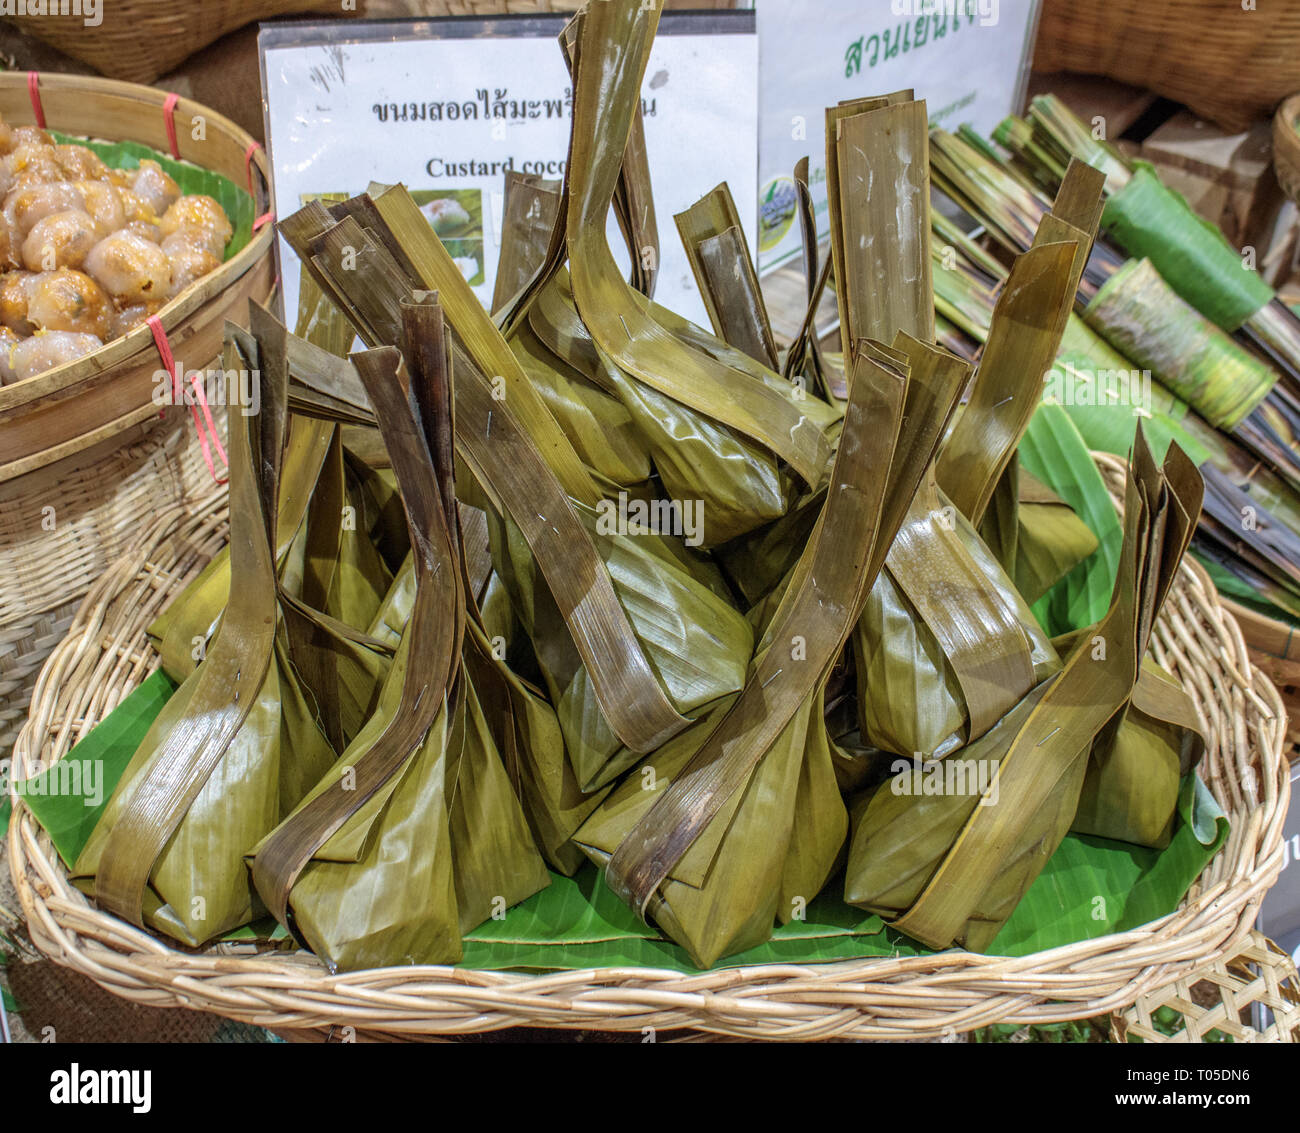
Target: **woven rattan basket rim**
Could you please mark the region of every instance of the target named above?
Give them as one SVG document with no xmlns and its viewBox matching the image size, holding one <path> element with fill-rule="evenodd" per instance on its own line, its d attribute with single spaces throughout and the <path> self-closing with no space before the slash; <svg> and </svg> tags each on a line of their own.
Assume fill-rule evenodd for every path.
<svg viewBox="0 0 1300 1133">
<path fill-rule="evenodd" d="M 1273 121 L 1273 145 L 1274 163 L 1279 182 L 1290 197 L 1300 204 L 1300 92 L 1286 99 L 1278 109 Z"/>
<path fill-rule="evenodd" d="M 163 110 L 169 93 L 154 88 L 97 77 L 40 73 L 39 90 L 47 125 L 66 133 L 140 142 L 165 153 L 170 148 Z M 250 183 L 258 216 L 270 209 L 269 174 L 265 154 L 255 140 L 233 121 L 193 100 L 180 98 L 174 109 L 177 149 L 182 159 L 219 173 L 245 189 Z M 147 360 L 157 367 L 157 351 L 150 328 L 141 326 L 92 353 L 31 378 L 0 387 L 0 429 L 42 406 L 76 397 L 80 392 L 112 381 L 114 373 Z M 183 342 L 187 324 L 211 305 L 217 313 L 230 301 L 229 288 L 270 257 L 274 238 L 273 224 L 263 224 L 240 251 L 166 303 L 157 313 L 167 335 Z M 0 115 L 12 125 L 33 125 L 36 120 L 25 73 L 0 72 Z M 88 435 L 44 453 L 9 461 L 0 456 L 0 479 L 7 479 L 68 455 L 99 438 Z M 132 404 L 128 411 L 103 422 L 99 434 L 137 425 L 148 410 Z M 192 137 L 196 117 L 203 118 L 203 141 Z"/>
<path fill-rule="evenodd" d="M 1202 772 L 1233 821 L 1231 836 L 1175 913 L 1133 930 L 1015 959 L 958 952 L 819 964 L 788 963 L 691 973 L 641 968 L 606 968 L 536 974 L 430 966 L 331 974 L 313 957 L 228 945 L 197 952 L 182 951 L 99 910 L 70 883 L 51 843 L 16 796 L 8 843 L 14 880 L 33 941 L 48 955 L 135 1003 L 203 1009 L 262 1026 L 296 1028 L 342 1025 L 405 1034 L 467 1033 L 520 1025 L 621 1030 L 694 1028 L 748 1037 L 788 1039 L 937 1037 L 997 1022 L 1037 1023 L 1109 1013 L 1228 954 L 1247 940 L 1261 899 L 1282 866 L 1281 832 L 1290 791 L 1282 751 L 1284 715 L 1276 689 L 1252 668 L 1240 633 L 1199 566 L 1185 562 L 1152 641 L 1156 658 L 1181 674 L 1211 736 Z M 167 594 L 175 593 L 214 551 L 226 501 L 216 492 L 194 507 L 157 516 L 137 546 L 91 590 L 69 634 L 44 666 L 14 758 L 22 768 L 44 755 L 58 755 L 157 665 L 142 630 Z M 1122 489 L 1124 468 L 1115 458 L 1097 455 L 1113 495 Z M 106 670 L 129 675 L 110 696 L 98 687 Z"/>
<path fill-rule="evenodd" d="M 1280 100 L 1300 86 L 1300 7 L 1291 2 L 1239 4 L 1231 0 L 1145 0 L 1141 3 L 1122 3 L 1117 0 L 1043 0 L 1034 55 L 1035 69 L 1045 73 L 1059 70 L 1105 75 L 1125 83 L 1136 84 L 1183 103 L 1201 117 L 1206 117 L 1233 131 L 1246 130 L 1256 118 L 1272 114 Z"/>
<path fill-rule="evenodd" d="M 80 16 L 31 15 L 14 20 L 24 31 L 109 75 L 138 82 L 151 82 L 195 52 L 203 49 L 225 34 L 247 24 L 280 16 L 326 13 L 341 18 L 379 18 L 401 14 L 399 5 L 340 4 L 337 0 L 205 0 L 200 4 L 169 4 L 154 0 L 114 0 L 111 17 L 89 35 Z M 474 15 L 491 16 L 573 10 L 581 0 L 421 0 L 420 5 L 407 5 L 421 18 Z"/>
</svg>

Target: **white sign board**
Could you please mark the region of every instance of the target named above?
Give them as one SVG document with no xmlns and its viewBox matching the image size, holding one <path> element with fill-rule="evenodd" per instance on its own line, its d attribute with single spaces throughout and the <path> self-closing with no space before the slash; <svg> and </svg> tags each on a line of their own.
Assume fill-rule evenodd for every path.
<svg viewBox="0 0 1300 1133">
<path fill-rule="evenodd" d="M 368 182 L 403 183 L 410 189 L 486 307 L 491 300 L 500 247 L 504 173 L 509 168 L 558 180 L 564 173 L 572 111 L 572 84 L 557 40 L 565 17 L 507 17 L 357 23 L 307 22 L 267 25 L 260 33 L 267 140 L 276 213 L 284 217 L 314 198 L 337 199 L 365 191 Z M 655 299 L 693 321 L 709 324 L 672 218 L 725 179 L 732 187 L 752 249 L 756 241 L 756 212 L 744 206 L 757 199 L 757 42 L 752 11 L 664 14 L 644 79 L 643 111 L 660 246 L 660 270 Z M 296 312 L 299 271 L 295 255 L 280 242 L 285 312 Z M 611 211 L 609 243 L 626 266 L 626 250 Z"/>
<path fill-rule="evenodd" d="M 810 157 L 809 178 L 823 239 L 826 235 L 824 110 L 840 102 L 910 88 L 926 102 L 931 124 L 952 129 L 967 121 L 986 136 L 1003 117 L 1019 108 L 1036 24 L 1037 0 L 819 0 L 815 5 L 797 0 L 756 0 L 760 53 L 760 233 L 757 253 L 761 270 L 767 271 L 798 255 L 801 247 L 792 170 L 802 156 Z"/>
</svg>

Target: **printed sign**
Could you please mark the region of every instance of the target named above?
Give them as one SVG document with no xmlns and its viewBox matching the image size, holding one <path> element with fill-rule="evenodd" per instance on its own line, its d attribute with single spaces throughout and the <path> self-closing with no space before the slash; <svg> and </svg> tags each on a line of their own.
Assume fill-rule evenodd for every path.
<svg viewBox="0 0 1300 1133">
<path fill-rule="evenodd" d="M 910 88 L 926 102 L 931 124 L 953 129 L 967 121 L 984 135 L 1020 105 L 1036 24 L 1037 0 L 872 0 L 819 0 L 815 6 L 796 0 L 756 0 L 760 53 L 759 266 L 766 272 L 799 254 L 801 248 L 792 170 L 802 156 L 810 157 L 809 177 L 823 239 L 826 234 L 824 109 L 840 102 Z"/>
<path fill-rule="evenodd" d="M 557 39 L 566 19 L 559 16 L 354 23 L 308 22 L 269 25 L 260 32 L 268 148 L 277 214 L 285 217 L 312 199 L 338 200 L 364 191 L 370 181 L 406 184 L 484 305 L 490 304 L 500 246 L 504 172 L 510 169 L 558 180 L 564 173 L 573 103 L 572 85 Z M 757 43 L 754 12 L 665 13 L 649 62 L 643 92 L 643 113 L 660 246 L 657 301 L 698 323 L 709 323 L 672 218 L 724 180 L 730 183 L 752 249 L 756 240 L 756 214 L 745 206 L 757 198 Z M 296 312 L 299 271 L 295 255 L 281 242 L 285 312 Z M 611 211 L 610 244 L 624 266 L 628 263 L 625 245 Z"/>
</svg>

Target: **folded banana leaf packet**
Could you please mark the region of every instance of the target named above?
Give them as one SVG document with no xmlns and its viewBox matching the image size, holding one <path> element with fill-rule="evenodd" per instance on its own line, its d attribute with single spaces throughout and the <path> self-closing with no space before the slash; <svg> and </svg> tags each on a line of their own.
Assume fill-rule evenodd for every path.
<svg viewBox="0 0 1300 1133">
<path fill-rule="evenodd" d="M 640 0 L 590 0 L 560 37 L 575 96 L 564 181 L 506 174 L 500 267 L 488 312 L 404 185 L 374 185 L 346 201 L 313 201 L 278 225 L 300 262 L 302 297 L 293 332 L 255 305 L 248 331 L 227 328 L 225 365 L 260 375 L 260 412 L 230 407 L 230 543 L 149 628 L 166 676 L 179 686 L 144 736 L 74 866 L 73 880 L 108 910 L 192 947 L 272 922 L 333 970 L 473 961 L 484 929 L 586 871 L 698 968 L 762 946 L 818 899 L 882 921 L 926 948 L 987 950 L 1066 837 L 1164 851 L 1178 840 L 1205 740 L 1193 699 L 1147 655 L 1156 620 L 1201 517 L 1204 468 L 1213 470 L 1208 506 L 1223 524 L 1244 488 L 1239 464 L 1208 458 L 1193 429 L 1143 417 L 1117 440 L 1131 461 L 1121 519 L 1069 414 L 1044 400 L 1045 376 L 1111 356 L 1126 343 L 1103 314 L 1115 285 L 1079 319 L 1106 195 L 1106 173 L 1062 155 L 1051 202 L 1034 189 L 1032 215 L 995 232 L 996 254 L 931 207 L 931 164 L 970 205 L 978 187 L 949 166 L 964 143 L 931 132 L 925 102 L 899 90 L 826 110 L 829 254 L 819 251 L 806 159 L 795 169 L 808 309 L 793 342 L 775 336 L 735 202 L 724 182 L 674 219 L 712 325 L 699 328 L 653 301 L 659 240 L 639 97 L 661 5 Z M 1260 539 L 1259 569 L 1287 587 L 1285 539 Z M 840 323 L 836 350 L 818 340 L 816 313 L 832 286 Z M 633 264 L 625 279 L 605 234 L 612 209 Z"/>
</svg>

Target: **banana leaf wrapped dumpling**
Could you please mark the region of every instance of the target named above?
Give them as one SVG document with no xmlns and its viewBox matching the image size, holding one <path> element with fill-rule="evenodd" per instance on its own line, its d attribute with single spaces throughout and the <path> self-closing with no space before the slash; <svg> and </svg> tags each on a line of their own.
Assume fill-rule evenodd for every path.
<svg viewBox="0 0 1300 1133">
<path fill-rule="evenodd" d="M 467 601 L 463 557 L 449 465 L 433 462 L 450 451 L 450 380 L 440 310 L 433 302 L 408 309 L 408 353 L 419 360 L 412 368 L 410 400 L 403 396 L 399 352 L 388 348 L 355 357 L 395 468 L 412 535 L 415 599 L 377 709 L 320 784 L 252 853 L 252 876 L 270 911 L 332 966 L 345 969 L 396 963 L 452 962 L 459 957 L 461 933 L 545 886 L 549 879 L 505 770 L 464 657 Z"/>
<path fill-rule="evenodd" d="M 1172 446 L 1163 471 L 1155 465 L 1139 429 L 1125 508 L 1125 540 L 1110 609 L 1103 619 L 1075 643 L 1061 671 L 1039 685 L 979 739 L 936 764 L 935 789 L 926 792 L 920 771 L 904 770 L 855 806 L 844 899 L 890 920 L 897 929 L 936 949 L 960 944 L 973 951 L 985 951 L 1074 821 L 1093 746 L 1122 726 L 1154 619 L 1187 544 L 1200 501 L 1199 476 L 1182 451 Z"/>
<path fill-rule="evenodd" d="M 276 530 L 275 505 L 287 390 L 272 379 L 263 390 L 260 415 L 231 412 L 231 577 L 237 580 L 213 643 L 150 727 L 71 872 L 75 883 L 93 893 L 101 905 L 137 925 L 148 924 L 194 947 L 250 921 L 262 911 L 243 864 L 243 854 L 285 814 L 334 759 L 334 752 L 316 724 L 316 707 L 289 661 L 284 624 L 278 615 L 272 532 Z M 226 368 L 258 371 L 257 360 L 241 357 L 232 342 L 227 347 Z"/>
<path fill-rule="evenodd" d="M 740 696 L 651 754 L 596 810 L 575 837 L 592 859 L 604 865 L 609 883 L 630 905 L 658 924 L 702 966 L 767 939 L 775 919 L 795 917 L 833 870 L 845 824 L 824 727 L 822 686 L 860 610 L 870 578 L 879 570 L 888 543 L 956 401 L 960 385 L 952 371 L 938 370 L 909 387 L 907 369 L 883 366 L 865 347 L 857 356 L 844 429 L 825 508 L 807 549 L 786 582 Z M 794 822 L 827 816 L 824 831 L 794 830 Z"/>
</svg>

